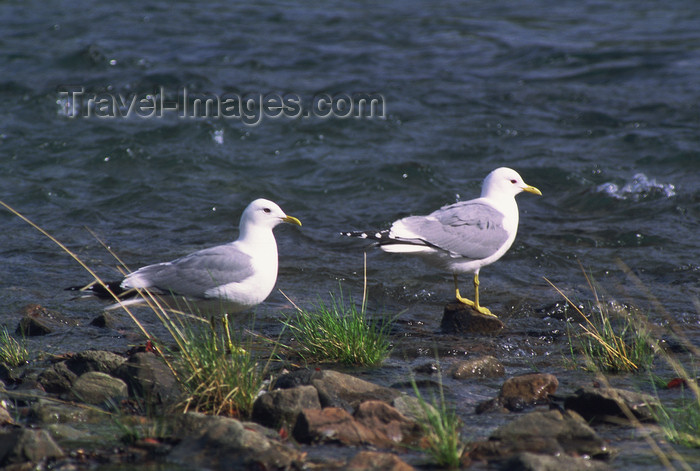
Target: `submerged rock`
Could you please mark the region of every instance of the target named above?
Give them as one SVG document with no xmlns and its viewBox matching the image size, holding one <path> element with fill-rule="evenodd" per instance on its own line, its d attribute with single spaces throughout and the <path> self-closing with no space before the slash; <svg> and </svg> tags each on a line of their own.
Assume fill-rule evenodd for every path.
<svg viewBox="0 0 700 471">
<path fill-rule="evenodd" d="M 582 471 L 586 470 L 595 471 L 605 471 L 613 469 L 609 465 L 602 461 L 564 455 L 554 456 L 524 452 L 518 454 L 504 462 L 500 468 L 504 471 Z"/>
<path fill-rule="evenodd" d="M 499 332 L 505 327 L 504 323 L 496 317 L 484 315 L 479 313 L 470 307 L 456 301 L 446 304 L 441 324 L 441 328 L 444 333 L 456 334 L 469 333 L 476 333 L 491 334 Z"/>
<path fill-rule="evenodd" d="M 23 316 L 20 321 L 16 330 L 16 334 L 27 336 L 39 336 L 48 334 L 67 327 L 80 325 L 78 322 L 56 311 L 50 310 L 37 304 L 29 304 L 23 308 L 22 313 Z"/>
<path fill-rule="evenodd" d="M 655 397 L 645 394 L 614 388 L 599 388 L 585 387 L 577 390 L 574 395 L 566 398 L 563 407 L 576 411 L 587 420 L 597 422 L 625 423 L 629 421 L 626 411 L 632 414 L 639 421 L 655 421 L 653 409 L 659 406 L 659 401 Z"/>
<path fill-rule="evenodd" d="M 476 413 L 481 413 L 489 411 L 506 409 L 512 411 L 521 411 L 527 407 L 541 404 L 545 404 L 549 402 L 549 396 L 555 393 L 558 386 L 558 380 L 554 375 L 543 373 L 530 373 L 509 378 L 503 383 L 498 397 L 494 399 L 480 403 L 476 408 Z"/>
<path fill-rule="evenodd" d="M 521 452 L 529 452 L 552 455 L 566 454 L 574 456 L 585 455 L 600 459 L 610 458 L 614 453 L 587 423 L 583 418 L 573 411 L 562 412 L 557 409 L 544 412 L 536 411 L 521 416 L 494 431 L 488 441 L 478 442 L 470 453 L 471 459 L 482 460 L 504 459 Z"/>
<path fill-rule="evenodd" d="M 502 363 L 495 358 L 487 355 L 477 358 L 459 361 L 451 365 L 448 370 L 448 374 L 455 379 L 462 379 L 478 377 L 501 377 L 505 375 L 505 369 Z"/>
</svg>

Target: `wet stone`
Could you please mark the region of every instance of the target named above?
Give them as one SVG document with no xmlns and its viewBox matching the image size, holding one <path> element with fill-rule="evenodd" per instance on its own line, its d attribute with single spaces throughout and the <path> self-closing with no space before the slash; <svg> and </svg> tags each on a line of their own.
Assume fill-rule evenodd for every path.
<svg viewBox="0 0 700 471">
<path fill-rule="evenodd" d="M 572 396 L 565 398 L 564 407 L 577 412 L 587 420 L 594 422 L 627 423 L 629 419 L 625 413 L 627 409 L 638 421 L 649 422 L 656 420 L 652 409 L 659 406 L 659 401 L 654 397 L 646 394 L 614 388 L 599 388 L 586 387 L 578 389 Z"/>
<path fill-rule="evenodd" d="M 74 382 L 79 376 L 69 369 L 65 361 L 57 363 L 53 364 L 47 368 L 39 375 L 38 380 L 39 382 L 46 391 L 53 394 L 62 394 L 70 391 Z"/>
<path fill-rule="evenodd" d="M 501 377 L 505 375 L 505 368 L 497 359 L 491 356 L 483 356 L 483 357 L 456 362 L 449 367 L 448 371 L 448 375 L 455 379 L 464 379 L 478 377 L 483 377 L 487 378 L 494 377 Z"/>
<path fill-rule="evenodd" d="M 595 471 L 607 471 L 612 469 L 609 465 L 602 461 L 564 455 L 554 456 L 524 452 L 516 455 L 509 459 L 504 461 L 500 469 L 504 471 L 582 471 L 586 470 Z"/>
<path fill-rule="evenodd" d="M 556 409 L 544 412 L 536 411 L 519 416 L 514 420 L 496 430 L 486 442 L 478 442 L 470 453 L 471 458 L 475 460 L 483 460 L 504 459 L 521 452 L 529 452 L 552 455 L 565 454 L 576 456 L 586 455 L 599 459 L 608 459 L 616 452 L 607 447 L 605 443 L 587 423 L 583 418 L 573 411 L 562 412 Z"/>
<path fill-rule="evenodd" d="M 96 371 L 108 374 L 113 374 L 126 360 L 126 358 L 111 352 L 96 350 L 87 350 L 76 354 L 66 360 L 67 367 L 78 376 L 82 375 L 83 373 Z"/>
<path fill-rule="evenodd" d="M 315 387 L 309 385 L 286 389 L 279 389 L 268 392 L 257 398 L 253 406 L 252 418 L 261 424 L 270 427 L 276 428 L 282 425 L 293 426 L 299 413 L 304 409 L 321 409 L 318 393 Z"/>
<path fill-rule="evenodd" d="M 468 306 L 457 301 L 446 304 L 441 324 L 441 328 L 444 333 L 453 334 L 473 333 L 492 334 L 500 332 L 506 325 L 496 317 L 484 315 L 479 313 Z"/>
<path fill-rule="evenodd" d="M 531 373 L 512 377 L 507 379 L 502 386 L 499 396 L 499 400 L 504 406 L 510 410 L 520 410 L 522 405 L 526 406 L 547 403 L 549 400 L 549 396 L 555 393 L 558 386 L 558 379 L 553 375 L 545 373 Z"/>
<path fill-rule="evenodd" d="M 387 436 L 365 426 L 357 421 L 345 410 L 333 407 L 329 407 L 321 410 L 308 409 L 299 414 L 292 433 L 297 442 L 309 444 L 314 443 L 335 443 L 349 446 L 372 445 L 382 447 L 388 447 L 393 444 Z"/>
<path fill-rule="evenodd" d="M 108 312 L 104 312 L 91 320 L 90 325 L 101 328 L 115 328 L 118 323 L 114 316 Z"/>
<path fill-rule="evenodd" d="M 23 316 L 20 321 L 16 330 L 16 334 L 28 336 L 38 336 L 45 335 L 64 328 L 79 325 L 78 322 L 56 311 L 50 310 L 37 304 L 30 304 L 23 308 L 22 313 Z"/>
<path fill-rule="evenodd" d="M 408 418 L 395 408 L 383 402 L 377 401 L 368 401 L 361 403 L 354 414 L 355 420 L 378 433 L 385 436 L 392 442 L 396 444 L 412 445 L 416 446 L 420 440 L 422 428 L 415 421 Z"/>
</svg>

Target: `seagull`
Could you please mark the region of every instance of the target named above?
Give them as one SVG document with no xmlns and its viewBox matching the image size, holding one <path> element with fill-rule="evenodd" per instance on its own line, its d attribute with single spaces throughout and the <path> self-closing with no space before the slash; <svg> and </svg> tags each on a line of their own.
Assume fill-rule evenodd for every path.
<svg viewBox="0 0 700 471">
<path fill-rule="evenodd" d="M 395 221 L 390 229 L 373 232 L 361 231 L 340 233 L 345 236 L 373 240 L 384 252 L 412 254 L 422 257 L 426 262 L 452 273 L 454 281 L 457 300 L 484 315 L 498 317 L 479 304 L 479 272 L 481 268 L 498 260 L 509 250 L 516 236 L 519 220 L 519 213 L 515 196 L 524 191 L 541 196 L 540 190 L 525 183 L 520 175 L 514 170 L 503 167 L 493 170 L 484 180 L 480 198 L 444 206 L 426 216 L 411 216 Z M 474 301 L 461 297 L 458 284 L 458 274 L 473 273 Z"/>
<path fill-rule="evenodd" d="M 271 292 L 275 284 L 278 270 L 278 254 L 276 241 L 272 229 L 281 223 L 288 223 L 301 226 L 299 219 L 286 215 L 278 205 L 266 199 L 256 199 L 247 206 L 241 216 L 238 239 L 229 243 L 197 251 L 172 261 L 145 266 L 129 274 L 121 281 L 105 283 L 106 287 L 95 282 L 86 286 L 65 288 L 113 300 L 115 295 L 120 299 L 119 303 L 111 305 L 107 309 L 144 302 L 141 291 L 146 290 L 155 295 L 183 298 L 188 302 L 193 302 L 198 306 L 216 308 L 221 312 L 236 313 L 253 307 L 264 301 Z"/>
</svg>

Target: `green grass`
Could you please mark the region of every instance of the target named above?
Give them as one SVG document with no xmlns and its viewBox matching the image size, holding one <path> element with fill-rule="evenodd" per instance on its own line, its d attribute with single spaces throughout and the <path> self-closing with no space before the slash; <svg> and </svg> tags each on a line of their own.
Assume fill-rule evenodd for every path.
<svg viewBox="0 0 700 471">
<path fill-rule="evenodd" d="M 345 303 L 341 293 L 339 300 L 330 293 L 330 305 L 319 300 L 312 310 L 307 310 L 296 307 L 295 314 L 287 316 L 283 322 L 290 330 L 299 346 L 297 351 L 307 362 L 331 362 L 359 366 L 378 366 L 388 355 L 391 349 L 389 334 L 392 323 L 387 317 L 376 322 L 368 318 L 364 305 L 359 310 L 354 303 Z"/>
<path fill-rule="evenodd" d="M 655 410 L 655 417 L 661 428 L 666 438 L 670 441 L 686 447 L 700 448 L 700 403 L 700 398 L 689 396 L 684 392 L 683 397 L 673 405 L 663 405 Z"/>
<path fill-rule="evenodd" d="M 10 368 L 20 366 L 27 363 L 29 358 L 29 354 L 24 337 L 18 340 L 9 333 L 6 326 L 3 326 L 0 330 L 0 363 Z"/>
<path fill-rule="evenodd" d="M 559 292 L 579 316 L 581 321 L 575 324 L 567 323 L 567 335 L 570 354 L 574 364 L 578 364 L 578 355 L 582 353 L 585 363 L 584 368 L 590 371 L 609 373 L 637 372 L 651 367 L 655 357 L 655 342 L 647 326 L 645 317 L 634 311 L 626 309 L 616 304 L 609 304 L 602 301 L 590 279 L 586 276 L 595 298 L 595 304 L 590 307 L 588 316 L 550 281 L 544 279 Z"/>
<path fill-rule="evenodd" d="M 261 363 L 250 351 L 253 342 L 242 341 L 242 334 L 232 335 L 229 324 L 228 315 L 223 315 L 220 330 L 215 323 L 195 325 L 191 322 L 167 321 L 178 348 L 172 352 L 174 365 L 177 376 L 187 395 L 184 404 L 185 411 L 191 410 L 199 412 L 243 418 L 249 418 L 252 411 L 253 402 L 263 387 L 265 376 L 266 364 Z"/>
<path fill-rule="evenodd" d="M 462 457 L 466 448 L 467 443 L 461 435 L 462 422 L 453 408 L 449 408 L 445 400 L 441 377 L 439 375 L 439 399 L 434 398 L 430 406 L 421 394 L 413 377 L 411 381 L 413 389 L 421 408 L 421 412 L 418 416 L 418 422 L 424 434 L 427 445 L 427 452 L 438 466 L 449 469 L 456 469 L 460 467 Z"/>
</svg>

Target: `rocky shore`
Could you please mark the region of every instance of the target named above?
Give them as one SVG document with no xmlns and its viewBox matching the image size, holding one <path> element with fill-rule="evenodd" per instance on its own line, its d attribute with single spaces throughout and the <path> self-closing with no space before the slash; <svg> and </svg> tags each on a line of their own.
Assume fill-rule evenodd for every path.
<svg viewBox="0 0 700 471">
<path fill-rule="evenodd" d="M 0 368 L 0 468 L 13 471 L 36 469 L 77 470 L 122 463 L 131 467 L 159 463 L 169 468 L 218 470 L 239 469 L 290 470 L 300 469 L 405 470 L 433 467 L 425 452 L 426 440 L 421 418 L 425 411 L 416 397 L 397 388 L 381 386 L 331 368 L 306 368 L 278 371 L 271 380 L 270 387 L 257 398 L 250 419 L 214 416 L 182 411 L 183 394 L 175 377 L 159 356 L 147 346 L 124 352 L 88 350 L 34 362 L 18 368 Z M 462 467 L 485 466 L 491 469 L 554 470 L 610 469 L 616 453 L 596 431 L 597 425 L 624 427 L 635 421 L 651 422 L 655 399 L 635 392 L 603 387 L 582 387 L 573 394 L 558 395 L 559 381 L 553 374 L 535 373 L 505 377 L 505 369 L 495 357 L 483 356 L 452 363 L 444 374 L 461 379 L 504 378 L 498 396 L 483 402 L 469 413 L 508 415 L 508 420 L 485 440 L 469 443 L 461 458 Z M 39 308 L 29 310 L 20 327 L 33 335 L 44 335 L 54 320 Z"/>
</svg>

